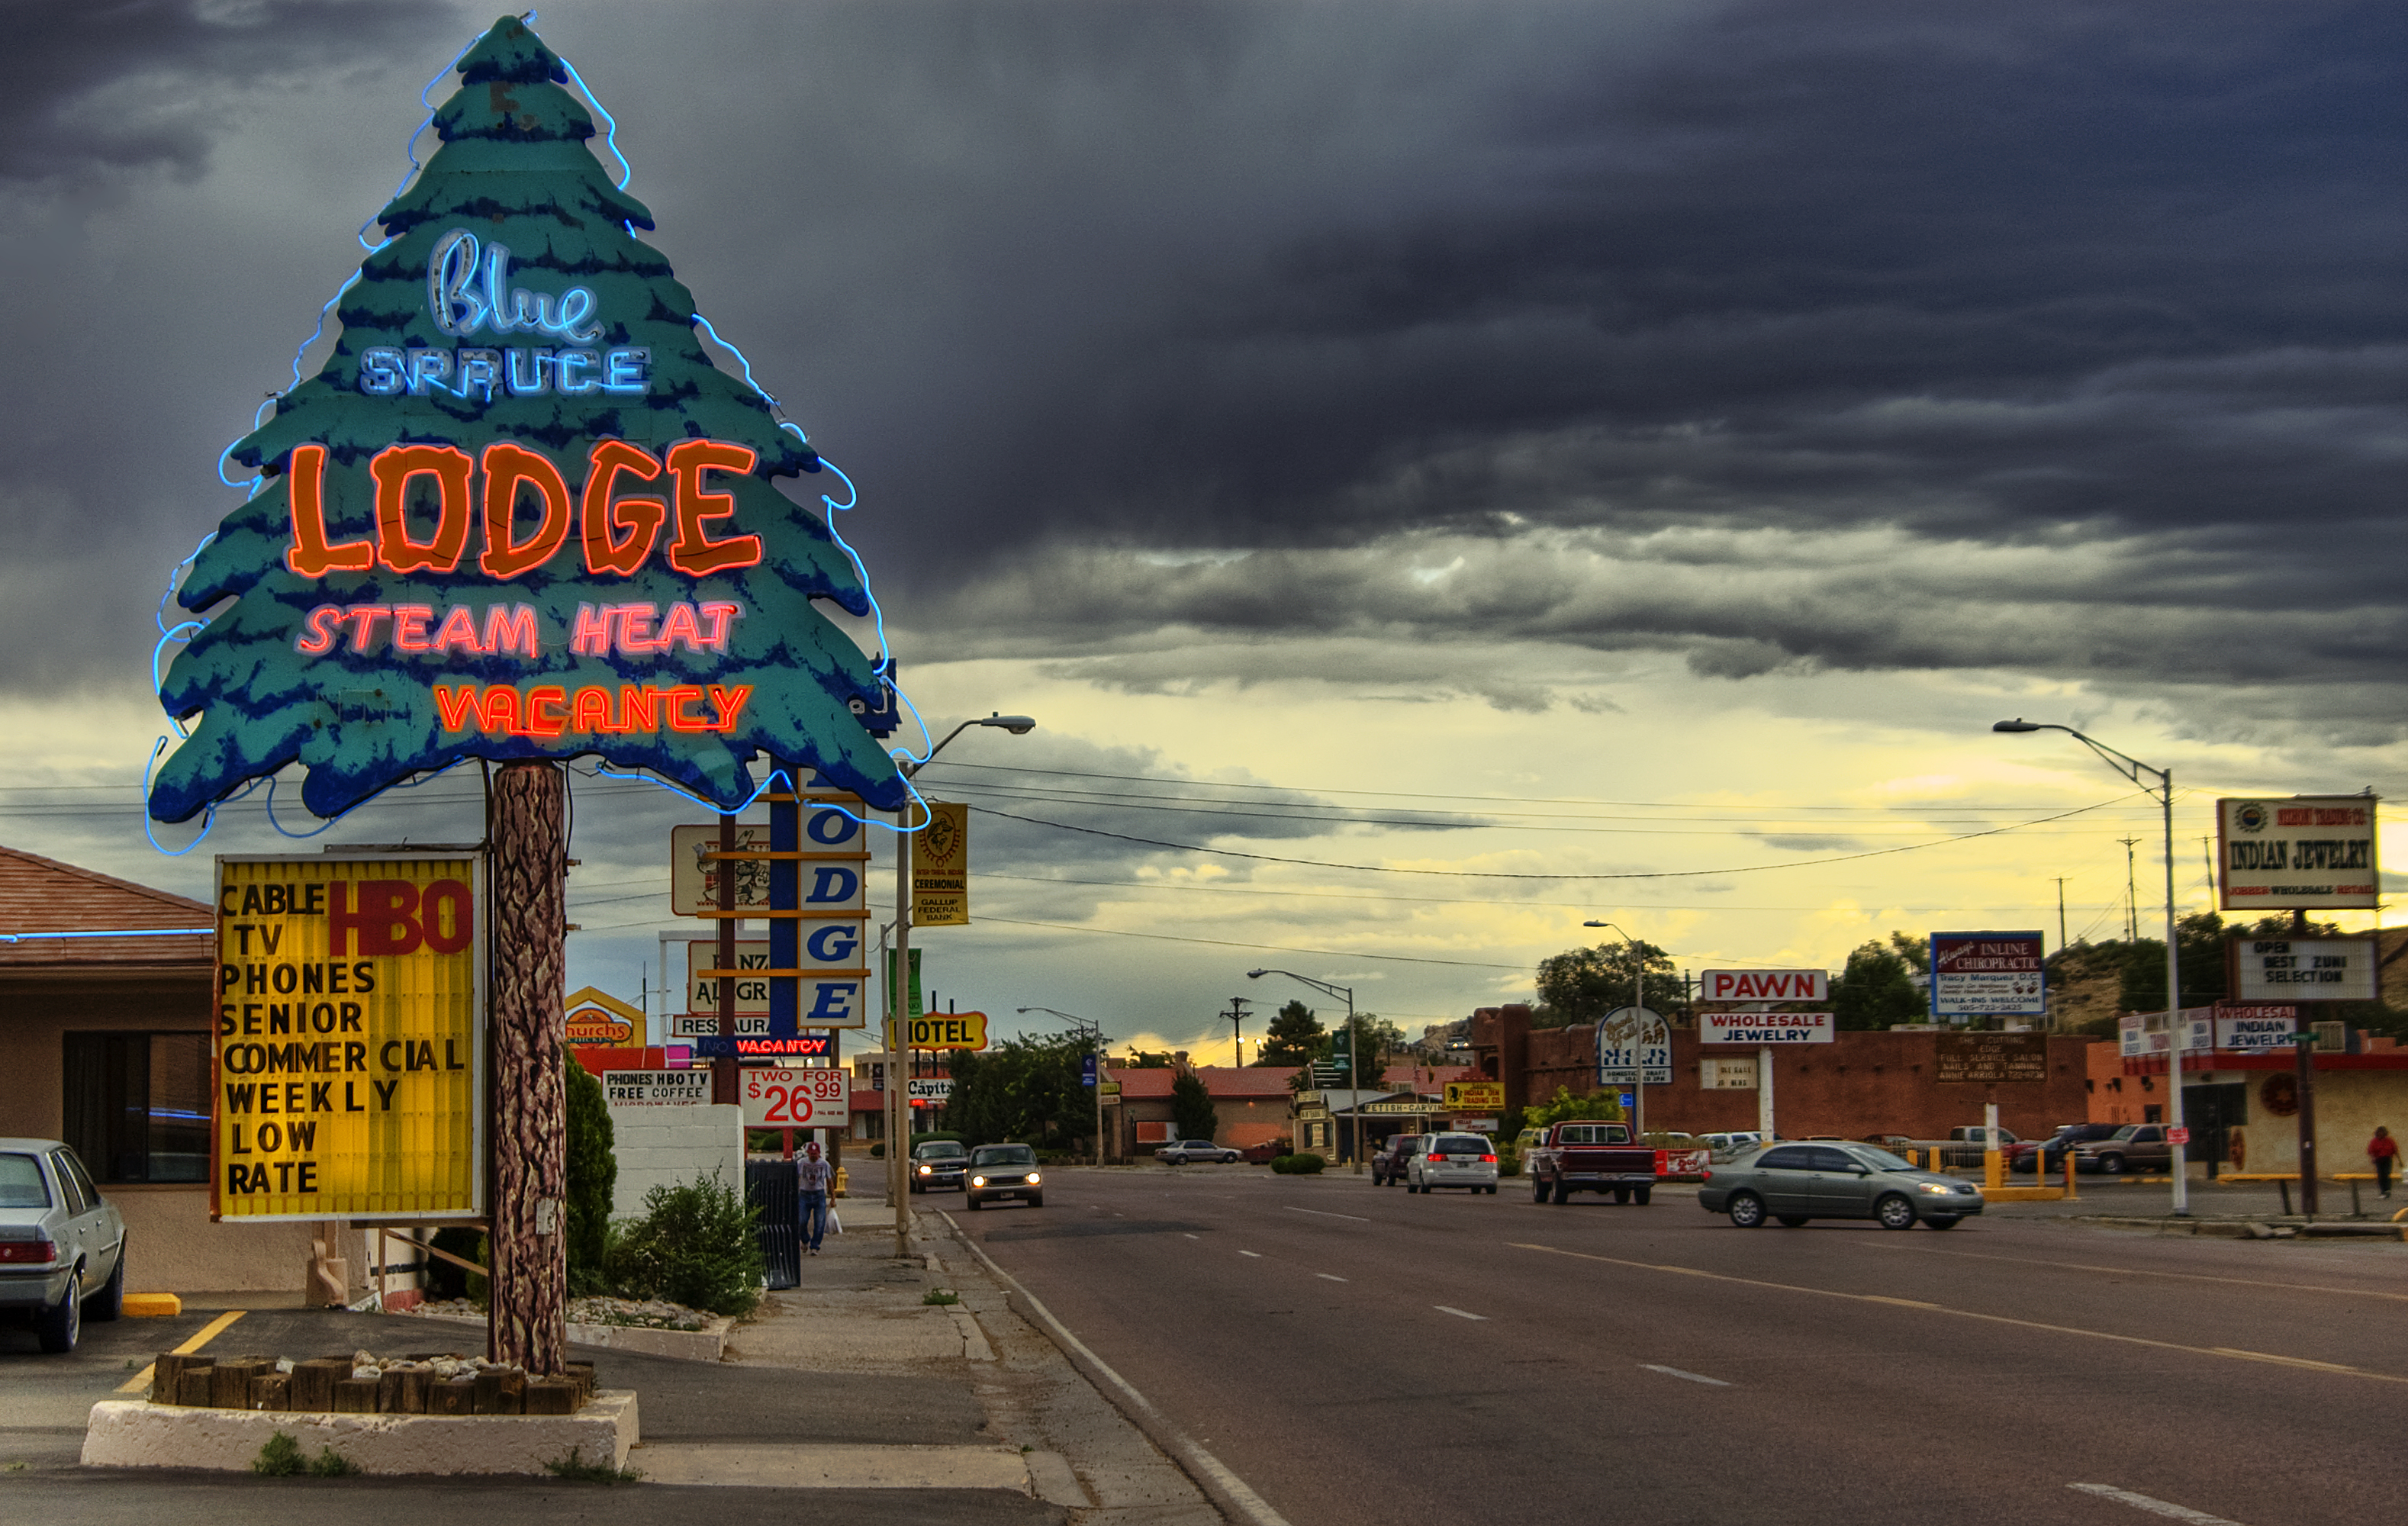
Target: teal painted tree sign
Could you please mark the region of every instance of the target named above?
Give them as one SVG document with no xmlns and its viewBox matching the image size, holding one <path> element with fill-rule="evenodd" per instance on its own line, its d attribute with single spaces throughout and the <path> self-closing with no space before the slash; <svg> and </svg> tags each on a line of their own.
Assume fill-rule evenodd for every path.
<svg viewBox="0 0 2408 1526">
<path fill-rule="evenodd" d="M 504 17 L 458 61 L 459 88 L 433 115 L 441 148 L 378 217 L 386 235 L 336 306 L 340 333 L 322 369 L 276 401 L 272 417 L 229 451 L 265 483 L 199 553 L 175 597 L 205 621 L 168 668 L 160 693 L 169 715 L 197 724 L 160 768 L 149 798 L 154 818 L 180 822 L 293 762 L 305 766 L 304 805 L 329 817 L 407 778 L 470 757 L 504 760 L 589 756 L 657 774 L 730 811 L 755 793 L 754 760 L 809 769 L 885 810 L 901 806 L 906 786 L 858 717 L 883 698 L 873 664 L 813 601 L 868 615 L 872 602 L 857 561 L 818 512 L 788 499 L 774 481 L 824 470 L 816 453 L 755 388 L 715 368 L 697 334 L 695 300 L 638 231 L 654 224 L 588 149 L 594 119 L 566 89 L 566 68 L 517 18 Z"/>
</svg>

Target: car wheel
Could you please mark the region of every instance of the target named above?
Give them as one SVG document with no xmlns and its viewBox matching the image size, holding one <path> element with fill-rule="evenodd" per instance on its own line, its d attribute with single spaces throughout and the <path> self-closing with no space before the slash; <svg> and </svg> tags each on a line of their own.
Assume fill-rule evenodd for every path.
<svg viewBox="0 0 2408 1526">
<path fill-rule="evenodd" d="M 974 1196 L 970 1196 L 967 1202 L 967 1207 L 968 1211 L 980 1211 L 983 1205 L 982 1202 Z"/>
<path fill-rule="evenodd" d="M 65 1293 L 58 1304 L 47 1310 L 39 1317 L 37 1330 L 40 1346 L 46 1353 L 60 1354 L 73 1352 L 79 1337 L 81 1318 L 80 1269 L 70 1276 Z"/>
<path fill-rule="evenodd" d="M 1947 1230 L 1955 1228 L 1961 1221 L 1959 1217 L 1948 1216 L 1939 1216 L 1926 1218 L 1924 1221 L 1928 1227 L 1936 1230 Z"/>
<path fill-rule="evenodd" d="M 1761 1200 L 1753 1192 L 1742 1192 L 1733 1195 L 1727 1211 L 1734 1226 L 1745 1229 L 1761 1228 L 1767 1216 Z"/>
<path fill-rule="evenodd" d="M 1557 1178 L 1553 1185 L 1553 1201 L 1556 1205 L 1568 1204 L 1570 1197 L 1570 1189 L 1567 1182 L 1561 1178 Z"/>
<path fill-rule="evenodd" d="M 1874 1204 L 1874 1216 L 1884 1228 L 1893 1230 L 1904 1230 L 1912 1228 L 1916 1221 L 1916 1215 L 1913 1203 L 1902 1194 L 1891 1193 L 1884 1196 Z"/>
<path fill-rule="evenodd" d="M 82 1315 L 84 1318 L 104 1322 L 116 1320 L 122 1313 L 125 1270 L 125 1244 L 122 1239 L 115 1265 L 108 1281 L 98 1294 L 94 1296 Z"/>
<path fill-rule="evenodd" d="M 1634 1189 L 1634 1201 L 1638 1205 L 1645 1206 L 1650 1203 L 1652 1196 L 1652 1188 L 1641 1188 Z"/>
<path fill-rule="evenodd" d="M 1549 1193 L 1548 1185 L 1544 1179 L 1534 1175 L 1532 1179 L 1533 1183 L 1533 1202 L 1543 1203 L 1547 1201 Z"/>
<path fill-rule="evenodd" d="M 1784 1214 L 1776 1216 L 1778 1222 L 1784 1226 L 1793 1228 L 1801 1227 L 1809 1222 L 1809 1216 Z"/>
<path fill-rule="evenodd" d="M 2125 1168 L 2125 1159 L 2120 1154 L 2108 1154 L 2100 1157 L 2099 1169 L 2103 1174 L 2121 1174 Z"/>
<path fill-rule="evenodd" d="M 1630 1200 L 1630 1190 L 1626 1188 L 1618 1188 L 1613 1189 L 1612 1196 L 1614 1202 L 1619 1205 L 1627 1205 Z"/>
</svg>

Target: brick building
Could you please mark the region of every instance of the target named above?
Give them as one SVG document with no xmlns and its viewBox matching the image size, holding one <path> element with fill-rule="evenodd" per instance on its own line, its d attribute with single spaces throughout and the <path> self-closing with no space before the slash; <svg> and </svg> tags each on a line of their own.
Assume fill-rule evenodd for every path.
<svg viewBox="0 0 2408 1526">
<path fill-rule="evenodd" d="M 1981 1123 L 1988 1087 L 1937 1082 L 1935 1030 L 1841 1031 L 1832 1043 L 1774 1050 L 1775 1128 L 1784 1136 L 1901 1134 L 1918 1138 L 1945 1137 L 1948 1129 Z M 1579 1096 L 1596 1089 L 1594 1025 L 1533 1030 L 1527 1006 L 1510 1005 L 1476 1011 L 1470 1027 L 1474 1066 L 1481 1075 L 1505 1083 L 1508 1108 L 1546 1101 L 1561 1087 Z M 1759 1098 L 1755 1090 L 1706 1090 L 1700 1085 L 1700 1060 L 1707 1058 L 1747 1058 L 1753 1045 L 1700 1045 L 1695 1029 L 1674 1029 L 1670 1085 L 1648 1087 L 1644 1115 L 1648 1129 L 1700 1133 L 1756 1128 Z M 2056 1125 L 2089 1117 L 2089 1038 L 2050 1036 L 2047 1081 L 1997 1087 L 2001 1126 L 2020 1135 L 2047 1134 Z"/>
</svg>

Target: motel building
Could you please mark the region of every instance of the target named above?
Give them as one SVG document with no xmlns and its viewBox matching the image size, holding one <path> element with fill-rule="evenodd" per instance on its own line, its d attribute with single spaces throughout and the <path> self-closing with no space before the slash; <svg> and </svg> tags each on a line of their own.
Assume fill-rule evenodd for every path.
<svg viewBox="0 0 2408 1526">
<path fill-rule="evenodd" d="M 212 1224 L 209 1215 L 210 1017 L 215 960 L 212 908 L 205 903 L 14 849 L 0 848 L 0 1136 L 62 1139 L 72 1145 L 127 1224 L 127 1288 L 194 1292 L 297 1289 L 303 1286 L 311 1223 Z M 355 1291 L 365 1291 L 366 1256 L 350 1258 Z"/>
</svg>

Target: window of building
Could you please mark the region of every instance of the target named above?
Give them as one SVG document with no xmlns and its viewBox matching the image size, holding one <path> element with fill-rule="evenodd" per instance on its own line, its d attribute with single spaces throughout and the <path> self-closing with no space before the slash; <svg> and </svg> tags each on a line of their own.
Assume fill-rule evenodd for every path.
<svg viewBox="0 0 2408 1526">
<path fill-rule="evenodd" d="M 207 1182 L 209 1146 L 208 1037 L 205 1032 L 70 1032 L 64 1035 L 64 1138 L 100 1180 L 107 1183 Z"/>
</svg>

